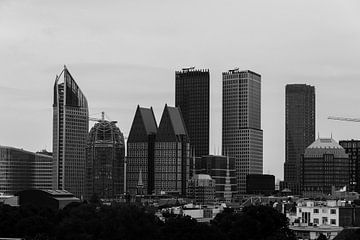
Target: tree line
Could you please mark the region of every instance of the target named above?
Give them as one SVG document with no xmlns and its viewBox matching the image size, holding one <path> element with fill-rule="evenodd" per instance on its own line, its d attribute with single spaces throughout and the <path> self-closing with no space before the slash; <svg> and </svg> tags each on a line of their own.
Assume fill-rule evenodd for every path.
<svg viewBox="0 0 360 240">
<path fill-rule="evenodd" d="M 126 204 L 119 204 L 111 206 L 104 206 L 93 204 L 76 203 L 78 204 L 71 204 L 59 211 L 31 206 L 12 207 L 7 205 L 0 205 L 0 238 L 5 238 L 15 237 L 28 239 L 45 240 L 57 239 L 62 240 L 78 239 L 85 240 L 130 240 L 134 239 L 179 240 L 221 240 L 239 240 L 296 240 L 294 234 L 288 227 L 288 219 L 282 214 L 269 206 L 253 206 L 245 208 L 241 213 L 235 213 L 228 209 L 217 215 L 215 219 L 209 223 L 200 223 L 190 217 L 170 214 L 164 214 L 165 221 L 161 221 L 155 214 L 155 209 Z"/>
</svg>

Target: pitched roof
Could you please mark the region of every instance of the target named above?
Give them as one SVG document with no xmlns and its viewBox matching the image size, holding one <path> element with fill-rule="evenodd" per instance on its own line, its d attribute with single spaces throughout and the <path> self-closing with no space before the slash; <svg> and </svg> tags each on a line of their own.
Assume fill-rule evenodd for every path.
<svg viewBox="0 0 360 240">
<path fill-rule="evenodd" d="M 172 125 L 175 135 L 187 135 L 187 133 L 184 121 L 181 113 L 179 108 L 166 106 L 167 109 L 169 114 Z"/>
<path fill-rule="evenodd" d="M 152 134 L 157 132 L 157 126 L 156 122 L 152 108 L 145 108 L 139 107 L 139 111 L 140 111 L 145 129 L 147 133 L 148 134 Z"/>
<path fill-rule="evenodd" d="M 337 143 L 334 139 L 330 138 L 319 138 L 311 144 L 308 148 L 318 148 L 325 149 L 329 148 L 336 149 L 343 149 L 343 147 Z"/>
</svg>

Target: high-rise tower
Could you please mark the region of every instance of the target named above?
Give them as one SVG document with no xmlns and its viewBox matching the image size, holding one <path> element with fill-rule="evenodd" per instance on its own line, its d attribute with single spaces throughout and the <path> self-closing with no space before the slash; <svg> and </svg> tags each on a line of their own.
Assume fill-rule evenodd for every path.
<svg viewBox="0 0 360 240">
<path fill-rule="evenodd" d="M 170 107 L 166 105 L 163 112 L 156 138 L 155 149 L 155 192 L 158 194 L 162 192 L 175 192 L 185 196 L 187 192 L 188 181 L 190 174 L 190 148 L 189 139 L 180 109 L 175 107 Z"/>
<path fill-rule="evenodd" d="M 209 113 L 210 91 L 210 83 L 209 70 L 196 70 L 192 68 L 188 68 L 181 71 L 176 71 L 175 76 L 176 80 L 175 99 L 175 105 L 180 108 L 186 127 L 195 156 L 200 157 L 209 154 Z"/>
<path fill-rule="evenodd" d="M 223 154 L 235 158 L 235 164 L 237 183 L 237 189 L 239 193 L 246 193 L 246 176 L 249 174 L 263 174 L 263 132 L 261 128 L 261 75 L 251 71 L 240 71 L 236 69 L 223 73 L 223 110 L 222 133 L 222 150 Z"/>
<path fill-rule="evenodd" d="M 290 84 L 286 86 L 285 131 L 285 152 L 284 175 L 285 186 L 291 189 L 293 193 L 298 194 L 299 192 L 300 177 L 301 165 L 300 167 L 301 156 L 307 147 L 315 141 L 315 90 L 314 86 L 303 84 Z"/>
<path fill-rule="evenodd" d="M 88 104 L 84 95 L 66 67 L 63 70 L 56 78 L 54 86 L 53 119 L 53 156 L 54 160 L 53 169 L 53 189 L 67 190 L 79 198 L 84 195 L 84 186 L 85 166 L 86 156 L 85 151 L 88 132 Z"/>
<path fill-rule="evenodd" d="M 120 197 L 124 192 L 124 171 L 125 149 L 124 137 L 120 130 L 116 125 L 116 121 L 108 121 L 103 119 L 96 123 L 90 131 L 86 151 L 87 156 L 86 167 L 86 187 L 85 185 L 86 193 L 86 198 L 89 199 L 95 194 L 102 199 L 111 199 Z"/>
<path fill-rule="evenodd" d="M 127 154 L 126 163 L 127 161 L 126 169 L 127 187 L 126 191 L 133 195 L 137 194 L 139 180 L 141 177 L 145 195 L 146 194 L 152 194 L 154 190 L 154 175 L 155 141 L 157 130 L 157 123 L 152 108 L 143 108 L 138 105 L 130 131 L 127 142 Z"/>
</svg>

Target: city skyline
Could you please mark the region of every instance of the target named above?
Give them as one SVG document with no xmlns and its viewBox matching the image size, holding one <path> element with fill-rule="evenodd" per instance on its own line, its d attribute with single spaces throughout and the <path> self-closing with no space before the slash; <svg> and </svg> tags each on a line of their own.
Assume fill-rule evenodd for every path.
<svg viewBox="0 0 360 240">
<path fill-rule="evenodd" d="M 261 8 L 248 1 L 241 3 L 230 1 L 226 4 L 201 2 L 193 3 L 192 8 L 187 8 L 187 3 L 145 3 L 140 7 L 130 2 L 108 6 L 92 2 L 81 12 L 82 4 L 48 3 L 36 0 L 30 4 L 17 1 L 4 1 L 0 3 L 1 22 L 0 51 L 4 57 L 1 61 L 0 100 L 0 109 L 2 113 L 0 144 L 34 151 L 46 148 L 51 151 L 52 127 L 52 86 L 54 77 L 63 63 L 67 65 L 89 100 L 90 114 L 105 111 L 111 119 L 119 121 L 118 127 L 127 135 L 130 129 L 134 109 L 139 104 L 145 107 L 153 106 L 156 118 L 160 119 L 163 103 L 174 105 L 174 71 L 183 67 L 193 66 L 210 69 L 211 110 L 210 117 L 210 153 L 220 152 L 221 140 L 221 73 L 237 66 L 242 70 L 251 69 L 262 74 L 262 128 L 264 132 L 264 173 L 275 174 L 277 178 L 283 178 L 283 165 L 285 158 L 285 85 L 290 83 L 309 84 L 316 87 L 317 94 L 316 133 L 323 137 L 329 137 L 331 133 L 336 140 L 359 139 L 360 133 L 357 123 L 336 122 L 325 119 L 330 115 L 354 117 L 360 116 L 360 112 L 350 111 L 349 103 L 358 102 L 357 89 L 360 71 L 356 65 L 360 50 L 356 43 L 360 41 L 359 20 L 359 3 L 352 1 L 338 3 L 325 1 L 309 4 L 296 1 L 291 4 L 284 1 L 268 3 L 264 1 Z M 185 10 L 188 16 L 173 16 L 173 9 Z M 239 20 L 237 13 L 239 8 L 246 9 Z M 145 17 L 138 20 L 131 15 L 135 13 Z M 161 14 L 153 16 L 156 11 Z"/>
</svg>

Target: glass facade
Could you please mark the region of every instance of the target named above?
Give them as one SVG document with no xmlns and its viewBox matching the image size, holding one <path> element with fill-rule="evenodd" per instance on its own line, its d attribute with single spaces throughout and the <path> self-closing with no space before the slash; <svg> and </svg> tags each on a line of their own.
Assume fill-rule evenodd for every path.
<svg viewBox="0 0 360 240">
<path fill-rule="evenodd" d="M 90 131 L 86 151 L 86 187 L 86 198 L 89 199 L 94 194 L 103 199 L 112 199 L 120 197 L 124 192 L 124 171 L 125 149 L 124 137 L 120 130 L 116 125 L 116 122 L 103 120 L 95 124 L 93 128 Z"/>
<path fill-rule="evenodd" d="M 285 103 L 286 107 L 285 112 L 285 152 L 284 175 L 284 181 L 287 186 L 291 187 L 292 185 L 300 183 L 300 166 L 301 156 L 310 144 L 315 141 L 315 88 L 312 86 L 304 84 L 291 84 L 286 86 L 286 99 Z M 292 187 L 292 193 L 299 194 L 296 187 Z"/>
<path fill-rule="evenodd" d="M 53 190 L 66 190 L 72 193 L 77 197 L 84 196 L 85 168 L 86 155 L 85 151 L 89 125 L 88 112 L 88 106 L 86 98 L 65 66 L 64 69 L 56 79 L 54 87 L 53 120 L 53 154 L 54 158 L 53 171 Z M 59 81 L 63 78 L 63 82 Z"/>
<path fill-rule="evenodd" d="M 14 194 L 20 191 L 33 188 L 37 189 L 48 190 L 52 189 L 52 156 L 27 151 L 10 147 L 0 146 L 0 192 L 7 194 Z"/>
<path fill-rule="evenodd" d="M 210 99 L 210 77 L 209 70 L 184 69 L 183 71 L 176 71 L 175 76 L 176 81 L 175 88 L 175 106 L 180 108 L 183 117 L 193 150 L 196 156 L 200 157 L 209 154 L 209 113 L 210 105 L 209 107 Z"/>
</svg>

